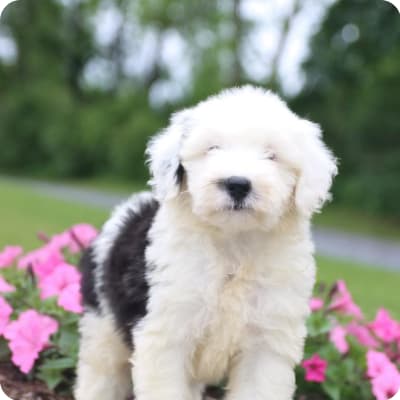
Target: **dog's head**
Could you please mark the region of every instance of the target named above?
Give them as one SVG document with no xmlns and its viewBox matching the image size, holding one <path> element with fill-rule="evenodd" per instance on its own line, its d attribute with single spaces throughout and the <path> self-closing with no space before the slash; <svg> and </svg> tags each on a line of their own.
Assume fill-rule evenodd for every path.
<svg viewBox="0 0 400 400">
<path fill-rule="evenodd" d="M 295 115 L 276 95 L 262 89 L 248 86 L 225 91 L 219 95 L 212 97 L 192 108 L 179 112 L 172 117 L 170 126 L 151 141 L 147 150 L 152 178 L 150 182 L 159 201 L 189 201 L 192 213 L 206 222 L 215 226 L 239 230 L 259 228 L 268 230 L 277 224 L 283 215 L 290 211 L 308 218 L 319 209 L 329 197 L 329 191 L 333 177 L 337 171 L 334 157 L 321 140 L 321 132 L 318 126 Z"/>
</svg>

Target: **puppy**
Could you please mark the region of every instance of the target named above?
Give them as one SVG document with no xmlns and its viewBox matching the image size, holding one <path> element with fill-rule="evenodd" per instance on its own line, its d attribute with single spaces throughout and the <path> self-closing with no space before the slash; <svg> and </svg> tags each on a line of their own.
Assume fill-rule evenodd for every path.
<svg viewBox="0 0 400 400">
<path fill-rule="evenodd" d="M 315 278 L 314 249 L 310 233 L 310 218 L 328 198 L 332 179 L 337 171 L 334 157 L 322 142 L 318 125 L 297 117 L 276 95 L 262 89 L 246 86 L 225 91 L 173 116 L 169 127 L 152 140 L 147 148 L 153 192 L 136 194 L 116 209 L 83 259 L 83 294 L 85 309 L 80 325 L 81 338 L 75 395 L 77 400 L 124 400 L 133 394 L 137 400 L 200 400 L 205 387 L 227 379 L 226 398 L 230 400 L 290 400 L 295 390 L 294 366 L 302 359 L 306 317 L 310 314 L 308 304 Z"/>
</svg>

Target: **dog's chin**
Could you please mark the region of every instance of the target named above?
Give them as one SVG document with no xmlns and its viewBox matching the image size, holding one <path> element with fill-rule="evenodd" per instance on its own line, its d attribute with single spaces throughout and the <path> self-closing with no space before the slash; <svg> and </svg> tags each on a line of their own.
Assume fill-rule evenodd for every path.
<svg viewBox="0 0 400 400">
<path fill-rule="evenodd" d="M 204 222 L 225 232 L 229 232 L 234 233 L 259 229 L 264 230 L 263 222 L 265 217 L 253 208 L 242 204 L 229 204 L 217 209 L 209 210 L 205 213 L 198 215 Z"/>
<path fill-rule="evenodd" d="M 234 204 L 228 205 L 222 208 L 222 211 L 228 212 L 232 212 L 235 215 L 240 215 L 238 216 L 245 214 L 245 213 L 250 214 L 255 212 L 255 210 L 251 207 L 245 204 L 239 203 Z"/>
</svg>

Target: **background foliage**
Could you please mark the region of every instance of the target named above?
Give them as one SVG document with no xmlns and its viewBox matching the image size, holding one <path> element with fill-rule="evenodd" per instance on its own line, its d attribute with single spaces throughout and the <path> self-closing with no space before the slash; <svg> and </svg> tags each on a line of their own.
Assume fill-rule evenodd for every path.
<svg viewBox="0 0 400 400">
<path fill-rule="evenodd" d="M 400 216 L 399 198 L 400 190 L 400 122 L 399 118 L 400 98 L 395 88 L 400 86 L 400 16 L 384 2 L 372 2 L 371 6 L 362 0 L 353 0 L 349 2 L 340 1 L 334 5 L 326 16 L 319 31 L 313 38 L 311 44 L 311 55 L 304 65 L 306 83 L 301 94 L 293 101 L 296 108 L 322 124 L 327 140 L 339 156 L 341 161 L 341 177 L 336 188 L 337 199 L 352 206 L 364 208 L 370 211 Z"/>
<path fill-rule="evenodd" d="M 20 0 L 5 8 L 0 25 L 0 37 L 12 44 L 11 57 L 0 57 L 0 170 L 4 172 L 57 177 L 86 177 L 106 174 L 141 181 L 146 179 L 143 152 L 148 137 L 166 124 L 169 114 L 178 108 L 190 105 L 222 88 L 245 83 L 253 83 L 282 92 L 285 77 L 279 70 L 284 48 L 293 23 L 310 1 L 294 1 L 292 11 L 280 21 L 277 50 L 268 63 L 267 72 L 256 77 L 249 69 L 244 55 L 249 48 L 250 39 L 258 29 L 257 22 L 240 12 L 245 0 L 195 2 L 176 0 L 131 1 L 127 0 Z M 328 142 L 340 159 L 342 169 L 334 188 L 337 200 L 347 206 L 400 218 L 400 131 L 399 117 L 400 98 L 396 89 L 400 87 L 400 26 L 398 13 L 390 4 L 381 0 L 353 0 L 332 2 L 311 40 L 309 58 L 303 63 L 304 83 L 301 91 L 288 99 L 295 110 L 321 124 Z M 98 33 L 102 18 L 106 13 L 113 14 L 115 22 L 113 30 L 100 41 Z M 178 54 L 173 53 L 174 47 L 183 50 Z M 256 61 L 267 64 L 260 56 Z"/>
</svg>

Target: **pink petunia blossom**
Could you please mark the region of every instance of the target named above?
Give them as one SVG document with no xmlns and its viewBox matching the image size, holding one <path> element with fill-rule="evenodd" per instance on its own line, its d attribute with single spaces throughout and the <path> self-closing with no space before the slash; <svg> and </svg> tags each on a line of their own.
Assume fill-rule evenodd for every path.
<svg viewBox="0 0 400 400">
<path fill-rule="evenodd" d="M 54 271 L 39 282 L 40 294 L 41 298 L 44 299 L 54 296 L 58 296 L 58 304 L 68 311 L 79 313 L 82 311 L 80 289 L 81 273 L 74 266 L 64 263 L 58 266 Z"/>
<path fill-rule="evenodd" d="M 20 258 L 17 264 L 18 268 L 21 269 L 25 269 L 32 265 L 33 261 L 38 257 L 40 253 L 39 251 L 40 249 L 36 250 L 32 250 L 34 251 L 27 253 L 24 257 Z"/>
<path fill-rule="evenodd" d="M 388 400 L 393 398 L 400 389 L 400 373 L 395 369 L 388 369 L 381 374 L 371 380 L 372 392 L 377 400 Z"/>
<path fill-rule="evenodd" d="M 71 284 L 80 283 L 81 275 L 75 266 L 65 263 L 58 266 L 54 271 L 39 282 L 39 286 L 41 293 L 41 298 L 44 299 L 52 296 L 56 296 L 60 295 L 65 288 Z"/>
<path fill-rule="evenodd" d="M 350 293 L 345 285 L 344 281 L 340 280 L 336 283 L 336 290 L 333 296 L 332 302 L 329 306 L 329 309 L 349 315 L 351 315 L 359 319 L 363 318 L 363 315 L 360 309 L 354 302 Z"/>
<path fill-rule="evenodd" d="M 359 324 L 354 321 L 353 321 L 346 327 L 348 334 L 349 334 L 356 338 L 360 344 L 368 348 L 374 348 L 378 347 L 379 343 L 377 341 L 372 335 L 367 327 Z"/>
<path fill-rule="evenodd" d="M 65 262 L 63 255 L 56 249 L 46 248 L 43 252 L 40 258 L 33 262 L 33 271 L 40 281 L 42 279 L 53 273 L 53 271 Z"/>
<path fill-rule="evenodd" d="M 368 350 L 366 357 L 367 359 L 367 376 L 370 378 L 375 378 L 382 374 L 386 371 L 391 370 L 397 371 L 396 367 L 390 360 L 385 353 L 380 352 L 372 350 Z"/>
<path fill-rule="evenodd" d="M 323 308 L 324 303 L 322 299 L 315 297 L 314 297 L 310 299 L 309 305 L 312 312 L 318 311 L 319 310 Z"/>
<path fill-rule="evenodd" d="M 311 382 L 318 382 L 320 383 L 325 381 L 325 375 L 328 364 L 328 362 L 320 357 L 318 354 L 314 354 L 311 358 L 303 361 L 301 365 L 306 370 L 305 380 Z"/>
<path fill-rule="evenodd" d="M 17 265 L 19 269 L 25 269 L 34 265 L 32 264 L 39 262 L 48 258 L 50 253 L 52 253 L 51 249 L 46 244 L 46 245 L 45 245 L 26 254 L 24 257 L 20 258 Z"/>
<path fill-rule="evenodd" d="M 389 343 L 399 338 L 400 336 L 400 327 L 399 323 L 391 318 L 389 312 L 382 308 L 378 310 L 375 320 L 369 324 L 369 326 L 376 336 L 382 340 L 386 343 Z"/>
<path fill-rule="evenodd" d="M 63 256 L 59 250 L 50 246 L 47 243 L 46 245 L 29 253 L 19 260 L 18 267 L 24 269 L 30 266 L 33 270 L 36 276 L 41 279 L 52 273 L 56 267 L 61 264 L 65 261 Z"/>
<path fill-rule="evenodd" d="M 83 312 L 82 301 L 81 291 L 79 283 L 74 283 L 67 286 L 59 295 L 57 304 L 61 307 L 70 312 L 79 314 Z"/>
<path fill-rule="evenodd" d="M 9 322 L 9 318 L 13 311 L 12 307 L 0 296 L 0 335 L 2 335 L 5 329 Z"/>
<path fill-rule="evenodd" d="M 91 225 L 82 223 L 73 226 L 69 229 L 59 234 L 52 236 L 45 247 L 58 251 L 61 251 L 66 248 L 73 254 L 79 253 L 83 249 L 88 247 L 98 234 L 97 230 Z"/>
<path fill-rule="evenodd" d="M 0 268 L 4 268 L 9 266 L 12 265 L 15 260 L 21 255 L 23 251 L 22 247 L 18 246 L 6 246 L 0 254 Z"/>
<path fill-rule="evenodd" d="M 4 331 L 4 337 L 9 340 L 9 347 L 12 353 L 12 360 L 15 365 L 18 366 L 23 373 L 27 373 L 31 370 L 41 351 L 48 346 L 50 336 L 58 330 L 58 325 L 57 321 L 50 317 L 40 314 L 34 310 L 28 310 L 20 314 L 19 319 L 8 324 Z"/>
<path fill-rule="evenodd" d="M 346 336 L 347 332 L 346 329 L 340 326 L 336 326 L 330 331 L 330 335 L 329 336 L 330 340 L 335 346 L 340 353 L 343 354 L 347 353 L 349 349 L 349 345 L 346 340 Z"/>
<path fill-rule="evenodd" d="M 75 253 L 80 252 L 82 249 L 87 248 L 98 235 L 98 231 L 92 226 L 88 224 L 80 223 L 82 224 L 77 224 L 70 228 L 69 232 L 72 238 L 72 242 L 70 246 L 70 252 Z"/>
<path fill-rule="evenodd" d="M 73 240 L 69 231 L 66 231 L 59 234 L 52 236 L 46 246 L 50 249 L 56 250 L 57 251 L 61 251 L 62 249 L 71 247 L 72 245 Z"/>
<path fill-rule="evenodd" d="M 14 292 L 16 289 L 13 285 L 9 284 L 1 275 L 0 278 L 0 291 L 1 293 L 5 293 Z"/>
</svg>

